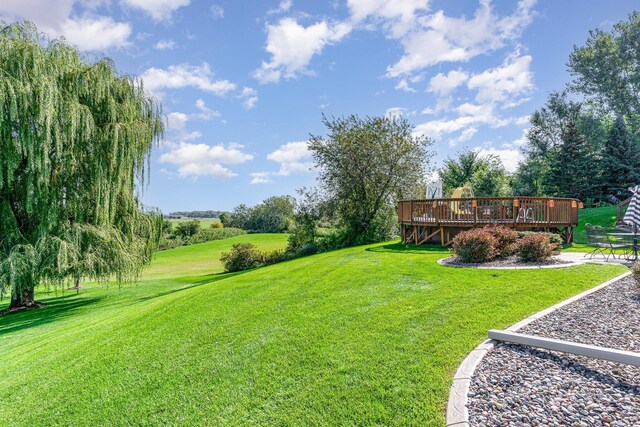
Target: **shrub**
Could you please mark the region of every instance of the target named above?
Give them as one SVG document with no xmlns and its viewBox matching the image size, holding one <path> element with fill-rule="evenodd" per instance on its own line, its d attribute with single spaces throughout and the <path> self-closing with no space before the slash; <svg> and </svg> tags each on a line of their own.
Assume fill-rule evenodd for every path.
<svg viewBox="0 0 640 427">
<path fill-rule="evenodd" d="M 176 236 L 179 236 L 184 238 L 188 238 L 198 233 L 200 229 L 200 221 L 196 219 L 192 219 L 192 220 L 180 222 L 175 226 L 175 230 L 174 232 Z"/>
<path fill-rule="evenodd" d="M 485 230 L 496 238 L 496 243 L 495 248 L 497 257 L 507 257 L 513 254 L 516 248 L 516 241 L 518 237 L 518 233 L 515 231 L 504 226 L 491 226 L 489 227 L 485 227 Z"/>
<path fill-rule="evenodd" d="M 541 234 L 549 238 L 550 242 L 551 243 L 560 246 L 564 244 L 564 239 L 560 235 L 556 233 L 540 232 L 525 231 L 521 231 L 519 232 L 518 233 L 518 238 L 521 238 L 526 236 L 531 235 Z"/>
<path fill-rule="evenodd" d="M 189 244 L 202 243 L 215 240 L 220 240 L 241 235 L 246 234 L 246 231 L 241 229 L 235 228 L 209 228 L 207 229 L 203 229 L 193 236 L 191 236 L 185 244 Z"/>
<path fill-rule="evenodd" d="M 533 234 L 527 235 L 518 240 L 517 249 L 518 258 L 524 262 L 536 262 L 548 259 L 553 254 L 557 247 L 557 244 L 551 243 L 549 237 L 548 237 L 542 233 Z"/>
<path fill-rule="evenodd" d="M 264 254 L 251 243 L 237 243 L 232 246 L 231 252 L 223 252 L 220 260 L 223 264 L 226 272 L 233 272 L 245 270 L 258 267 L 264 265 Z"/>
<path fill-rule="evenodd" d="M 210 228 L 213 229 L 220 229 L 224 228 L 224 226 L 222 222 L 220 221 L 214 221 L 210 224 Z"/>
<path fill-rule="evenodd" d="M 636 282 L 640 284 L 640 261 L 636 261 L 633 266 L 631 270 L 632 271 L 632 275 Z"/>
<path fill-rule="evenodd" d="M 490 232 L 485 229 L 472 229 L 458 233 L 453 240 L 451 251 L 461 259 L 461 261 L 469 263 L 480 263 L 490 261 L 496 257 L 497 253 L 496 247 L 498 243 L 496 237 Z"/>
</svg>

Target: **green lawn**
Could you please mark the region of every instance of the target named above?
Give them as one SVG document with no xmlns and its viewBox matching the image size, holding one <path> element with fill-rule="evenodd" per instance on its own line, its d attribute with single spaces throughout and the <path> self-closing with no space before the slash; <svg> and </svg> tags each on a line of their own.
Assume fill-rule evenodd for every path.
<svg viewBox="0 0 640 427">
<path fill-rule="evenodd" d="M 589 223 L 611 229 L 615 226 L 616 218 L 616 211 L 615 206 L 608 206 L 604 207 L 579 209 L 579 223 L 574 232 L 574 244 L 563 250 L 573 252 L 590 252 L 593 248 L 587 244 L 587 238 L 585 229 L 585 225 Z"/>
<path fill-rule="evenodd" d="M 284 247 L 286 235 L 249 235 L 162 252 L 138 286 L 91 288 L 63 295 L 39 294 L 49 307 L 0 317 L 0 425 L 383 425 L 412 425 L 443 426 L 446 401 L 453 374 L 465 355 L 486 337 L 488 328 L 504 328 L 531 314 L 624 272 L 624 266 L 589 265 L 553 270 L 477 270 L 446 268 L 435 263 L 448 253 L 440 248 L 404 246 L 394 243 L 358 247 L 317 255 L 234 275 L 222 274 L 217 258 L 234 241 L 252 241 L 264 248 Z"/>
</svg>

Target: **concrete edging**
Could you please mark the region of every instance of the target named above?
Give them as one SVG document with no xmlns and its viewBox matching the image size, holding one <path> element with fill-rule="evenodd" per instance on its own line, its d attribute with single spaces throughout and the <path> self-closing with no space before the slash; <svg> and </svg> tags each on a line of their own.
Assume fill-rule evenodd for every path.
<svg viewBox="0 0 640 427">
<path fill-rule="evenodd" d="M 469 427 L 469 416 L 467 407 L 468 395 L 471 379 L 476 368 L 490 349 L 492 349 L 497 342 L 488 338 L 469 353 L 459 366 L 454 376 L 453 383 L 450 389 L 446 415 L 446 425 L 453 427 Z M 532 315 L 504 330 L 514 332 L 540 318 L 551 313 L 564 306 L 572 303 L 612 284 L 630 275 L 630 271 L 613 278 L 595 287 L 570 298 Z"/>
</svg>

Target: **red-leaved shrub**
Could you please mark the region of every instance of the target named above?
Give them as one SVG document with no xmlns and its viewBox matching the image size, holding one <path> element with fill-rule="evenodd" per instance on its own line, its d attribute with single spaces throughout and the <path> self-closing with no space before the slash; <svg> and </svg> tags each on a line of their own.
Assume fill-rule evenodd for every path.
<svg viewBox="0 0 640 427">
<path fill-rule="evenodd" d="M 499 225 L 497 226 L 491 226 L 485 227 L 485 230 L 493 235 L 496 239 L 495 250 L 496 248 L 496 256 L 502 258 L 512 255 L 516 249 L 516 241 L 518 237 L 518 233 L 510 228 Z"/>
<path fill-rule="evenodd" d="M 462 231 L 454 237 L 452 244 L 451 251 L 460 258 L 461 261 L 468 263 L 481 263 L 490 261 L 496 257 L 498 240 L 490 231 L 481 228 Z"/>
<path fill-rule="evenodd" d="M 548 259 L 554 253 L 557 248 L 557 244 L 551 243 L 549 237 L 541 233 L 539 234 L 532 234 L 524 236 L 517 241 L 517 254 L 520 261 L 527 262 L 535 262 Z"/>
</svg>

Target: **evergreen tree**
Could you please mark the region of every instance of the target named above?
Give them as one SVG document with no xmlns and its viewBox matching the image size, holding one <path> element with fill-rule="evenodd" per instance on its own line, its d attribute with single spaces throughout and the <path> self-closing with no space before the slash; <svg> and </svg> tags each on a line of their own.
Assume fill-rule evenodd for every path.
<svg viewBox="0 0 640 427">
<path fill-rule="evenodd" d="M 602 167 L 602 186 L 604 195 L 613 195 L 619 198 L 625 198 L 629 196 L 628 188 L 632 185 L 640 183 L 640 145 L 637 140 L 629 130 L 623 116 L 618 116 L 610 129 L 608 137 L 603 148 L 601 167 Z"/>
<path fill-rule="evenodd" d="M 562 143 L 557 147 L 552 149 L 547 180 L 547 192 L 550 196 L 567 197 L 583 199 L 590 197 L 597 193 L 598 181 L 597 173 L 598 169 L 596 159 L 590 145 L 577 129 L 575 123 L 569 122 L 561 135 Z"/>
<path fill-rule="evenodd" d="M 4 26 L 0 33 L 0 178 L 0 296 L 11 294 L 10 309 L 35 306 L 34 289 L 39 284 L 61 285 L 69 279 L 77 286 L 82 277 L 105 280 L 115 277 L 119 281 L 136 277 L 143 266 L 149 263 L 161 235 L 162 216 L 143 211 L 136 195 L 137 189 L 144 185 L 149 152 L 163 130 L 159 105 L 146 95 L 141 82 L 128 76 L 118 76 L 110 59 L 103 59 L 93 64 L 84 63 L 76 50 L 60 40 L 43 42 L 34 25 L 28 23 Z"/>
</svg>

